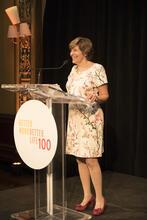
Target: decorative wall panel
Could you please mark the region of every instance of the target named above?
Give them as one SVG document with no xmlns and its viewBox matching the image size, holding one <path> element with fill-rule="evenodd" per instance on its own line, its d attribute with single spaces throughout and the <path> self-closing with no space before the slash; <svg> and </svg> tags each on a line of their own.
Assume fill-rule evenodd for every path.
<svg viewBox="0 0 147 220">
<path fill-rule="evenodd" d="M 32 68 L 32 53 L 31 40 L 31 36 L 27 37 L 25 37 L 19 38 L 19 41 L 16 48 L 16 83 L 21 84 L 27 84 L 32 82 L 32 73 L 33 75 Z M 27 22 L 29 26 L 29 27 L 31 31 L 32 15 L 32 7 L 33 1 L 27 0 L 17 0 L 16 3 L 18 7 L 19 11 L 20 21 L 23 22 Z M 28 94 L 19 94 L 18 96 L 17 94 L 16 105 L 16 109 L 20 109 L 19 108 L 21 105 L 22 104 L 29 99 Z"/>
</svg>

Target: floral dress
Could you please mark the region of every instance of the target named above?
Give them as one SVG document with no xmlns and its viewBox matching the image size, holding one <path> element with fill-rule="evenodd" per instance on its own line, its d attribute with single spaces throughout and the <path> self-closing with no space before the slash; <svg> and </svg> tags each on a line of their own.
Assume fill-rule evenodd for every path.
<svg viewBox="0 0 147 220">
<path fill-rule="evenodd" d="M 95 102 L 90 105 L 78 104 L 69 104 L 68 124 L 67 129 L 66 152 L 68 154 L 75 155 L 73 156 L 86 158 L 95 157 L 101 157 L 104 150 L 103 145 L 103 133 L 104 119 L 103 112 L 98 102 Z M 94 63 L 89 69 L 83 71 L 79 74 L 77 71 L 77 66 L 75 65 L 73 66 L 68 78 L 66 85 L 67 92 L 70 94 L 86 98 L 86 93 L 87 89 L 93 89 L 107 83 L 107 78 L 104 67 L 98 63 Z"/>
</svg>

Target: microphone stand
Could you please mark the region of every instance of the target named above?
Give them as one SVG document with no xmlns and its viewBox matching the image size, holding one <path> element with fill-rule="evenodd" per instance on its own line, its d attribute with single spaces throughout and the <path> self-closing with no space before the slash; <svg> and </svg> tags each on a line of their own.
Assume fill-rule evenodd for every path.
<svg viewBox="0 0 147 220">
<path fill-rule="evenodd" d="M 68 60 L 64 60 L 62 64 L 60 66 L 56 67 L 46 67 L 36 68 L 39 70 L 37 80 L 37 84 L 40 84 L 41 71 L 44 70 L 59 70 L 63 68 L 68 62 Z"/>
</svg>

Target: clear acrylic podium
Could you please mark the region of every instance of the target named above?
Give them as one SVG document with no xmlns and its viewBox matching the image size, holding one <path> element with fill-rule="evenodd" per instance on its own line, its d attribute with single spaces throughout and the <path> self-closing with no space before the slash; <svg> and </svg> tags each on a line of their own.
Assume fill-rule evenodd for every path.
<svg viewBox="0 0 147 220">
<path fill-rule="evenodd" d="M 26 220 L 60 220 L 58 219 L 67 220 L 84 220 L 91 219 L 92 216 L 88 214 L 75 211 L 67 207 L 66 177 L 65 170 L 66 163 L 65 156 L 65 142 L 66 138 L 65 111 L 64 113 L 65 106 L 64 104 L 74 103 L 75 104 L 89 104 L 81 97 L 74 96 L 62 91 L 57 84 L 2 84 L 0 87 L 8 91 L 17 93 L 28 94 L 30 95 L 30 99 L 36 99 L 41 101 L 45 103 L 48 107 L 51 112 L 54 110 L 52 108 L 54 103 L 59 104 L 60 108 L 60 130 L 58 130 L 59 135 L 60 148 L 59 150 L 60 160 L 55 163 L 55 167 L 57 163 L 58 173 L 60 177 L 58 179 L 55 175 L 54 168 L 54 161 L 57 159 L 55 154 L 52 162 L 47 166 L 45 173 L 45 183 L 41 181 L 41 176 L 40 174 L 41 170 L 34 170 L 34 205 L 33 209 L 19 212 L 20 213 L 15 213 L 11 215 L 11 219 Z M 45 186 L 46 189 L 45 194 L 46 199 L 45 200 L 45 204 L 41 205 L 41 185 Z"/>
</svg>

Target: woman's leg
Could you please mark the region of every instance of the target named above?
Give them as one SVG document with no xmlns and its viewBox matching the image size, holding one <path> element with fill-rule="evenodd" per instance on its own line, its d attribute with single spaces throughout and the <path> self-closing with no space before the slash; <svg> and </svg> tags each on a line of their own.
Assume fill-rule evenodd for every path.
<svg viewBox="0 0 147 220">
<path fill-rule="evenodd" d="M 86 204 L 91 198 L 92 197 L 90 180 L 91 182 L 89 170 L 85 161 L 85 159 L 77 158 L 77 159 L 79 174 L 82 185 L 84 196 L 83 201 L 81 203 L 82 206 Z"/>
<path fill-rule="evenodd" d="M 102 175 L 100 166 L 97 158 L 87 158 L 86 161 L 86 163 L 88 167 L 90 174 L 93 185 L 95 190 L 96 198 L 95 208 L 103 208 L 104 206 L 104 198 L 102 192 Z"/>
</svg>

